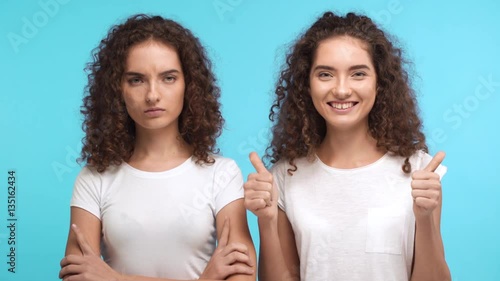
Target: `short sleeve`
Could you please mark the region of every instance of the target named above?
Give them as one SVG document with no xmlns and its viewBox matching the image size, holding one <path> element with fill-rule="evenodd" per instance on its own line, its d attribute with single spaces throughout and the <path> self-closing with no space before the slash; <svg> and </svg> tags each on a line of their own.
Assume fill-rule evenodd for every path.
<svg viewBox="0 0 500 281">
<path fill-rule="evenodd" d="M 236 200 L 244 197 L 243 184 L 243 179 L 241 171 L 234 160 L 229 159 L 225 158 L 219 158 L 215 160 L 221 162 L 215 167 L 213 182 L 214 190 L 215 212 L 216 215 L 223 208 L 228 204 Z"/>
<path fill-rule="evenodd" d="M 280 161 L 273 166 L 270 171 L 271 171 L 273 178 L 275 184 L 276 184 L 278 191 L 279 195 L 278 200 L 278 207 L 284 211 L 285 211 L 285 191 L 284 193 L 286 166 L 286 162 L 282 161 Z"/>
<path fill-rule="evenodd" d="M 74 186 L 73 193 L 70 205 L 72 207 L 78 207 L 83 209 L 93 214 L 99 219 L 101 219 L 100 204 L 100 186 L 98 183 L 98 176 L 92 171 L 88 167 L 84 167 L 76 178 Z"/>
<path fill-rule="evenodd" d="M 420 151 L 419 154 L 419 158 L 421 159 L 419 169 L 420 170 L 424 169 L 430 162 L 432 159 L 434 157 L 422 151 Z M 440 164 L 435 171 L 440 177 L 441 181 L 446 172 L 447 172 L 447 167 L 441 164 Z"/>
</svg>

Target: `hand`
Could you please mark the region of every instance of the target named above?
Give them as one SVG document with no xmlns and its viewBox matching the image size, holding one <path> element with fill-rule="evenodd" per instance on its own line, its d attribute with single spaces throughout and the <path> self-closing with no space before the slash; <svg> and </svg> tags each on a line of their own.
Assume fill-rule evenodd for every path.
<svg viewBox="0 0 500 281">
<path fill-rule="evenodd" d="M 412 190 L 412 196 L 414 200 L 413 209 L 416 218 L 430 216 L 435 208 L 439 205 L 442 190 L 441 189 L 441 184 L 439 175 L 434 172 L 444 159 L 446 153 L 442 152 L 438 152 L 423 170 L 415 171 L 412 175 L 412 180 L 411 184 Z"/>
<path fill-rule="evenodd" d="M 240 243 L 232 243 L 228 244 L 229 237 L 230 223 L 229 218 L 225 218 L 220 240 L 219 238 L 218 245 L 200 278 L 201 279 L 209 279 L 224 280 L 228 277 L 235 274 L 246 274 L 250 275 L 254 273 L 254 270 L 252 262 L 249 256 L 247 245 Z"/>
<path fill-rule="evenodd" d="M 94 252 L 83 234 L 77 226 L 73 223 L 72 229 L 76 235 L 77 242 L 84 256 L 76 255 L 68 255 L 61 260 L 61 269 L 58 277 L 64 281 L 116 281 L 121 280 L 122 276 L 110 267 L 96 254 Z"/>
<path fill-rule="evenodd" d="M 278 208 L 277 204 L 278 198 L 278 192 L 273 180 L 272 174 L 267 170 L 257 154 L 253 152 L 248 156 L 257 173 L 251 173 L 248 177 L 247 181 L 244 185 L 245 195 L 244 203 L 245 207 L 257 216 L 261 220 L 277 220 L 278 212 Z"/>
</svg>

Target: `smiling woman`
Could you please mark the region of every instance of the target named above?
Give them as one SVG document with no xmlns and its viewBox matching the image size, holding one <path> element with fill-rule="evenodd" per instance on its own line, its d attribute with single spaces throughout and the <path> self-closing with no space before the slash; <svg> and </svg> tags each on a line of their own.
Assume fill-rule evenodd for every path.
<svg viewBox="0 0 500 281">
<path fill-rule="evenodd" d="M 450 273 L 445 259 L 440 231 L 441 209 L 441 179 L 447 168 L 439 164 L 444 160 L 444 153 L 437 153 L 433 158 L 428 154 L 414 95 L 403 62 L 401 52 L 375 24 L 370 18 L 352 13 L 342 16 L 326 11 L 296 42 L 288 55 L 276 89 L 276 97 L 270 116 L 275 123 L 268 156 L 274 165 L 269 172 L 256 155 L 252 154 L 250 159 L 256 170 L 245 184 L 245 206 L 258 217 L 261 236 L 260 267 L 259 275 L 261 281 L 275 281 L 286 275 L 292 280 L 360 280 L 437 281 L 450 280 Z"/>
<path fill-rule="evenodd" d="M 158 16 L 137 15 L 130 18 L 124 23 L 113 27 L 94 53 L 94 61 L 89 64 L 89 81 L 83 107 L 85 136 L 82 157 L 87 163 L 76 179 L 71 204 L 71 226 L 65 256 L 61 262 L 60 278 L 68 280 L 255 280 L 255 252 L 248 228 L 243 199 L 243 179 L 239 169 L 233 160 L 216 155 L 216 139 L 220 134 L 223 122 L 218 102 L 219 90 L 203 47 L 192 33 L 175 22 Z"/>
<path fill-rule="evenodd" d="M 315 55 L 310 76 L 311 98 L 314 105 L 318 112 L 326 121 L 327 127 L 331 126 L 343 130 L 361 126 L 367 126 L 368 124 L 365 119 L 373 106 L 376 94 L 376 72 L 366 46 L 361 40 L 347 36 L 326 39 L 318 45 Z M 369 128 L 362 128 L 363 131 Z"/>
</svg>

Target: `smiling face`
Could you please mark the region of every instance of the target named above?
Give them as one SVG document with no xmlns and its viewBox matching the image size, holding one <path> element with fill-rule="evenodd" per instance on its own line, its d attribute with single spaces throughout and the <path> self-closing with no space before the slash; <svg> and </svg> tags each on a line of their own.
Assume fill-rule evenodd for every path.
<svg viewBox="0 0 500 281">
<path fill-rule="evenodd" d="M 371 56 L 365 43 L 358 39 L 347 36 L 337 36 L 323 41 L 317 46 L 310 73 L 310 92 L 313 103 L 319 114 L 326 120 L 327 128 L 337 130 L 351 130 L 363 126 L 368 130 L 368 116 L 374 104 L 376 96 L 376 73 Z"/>
<path fill-rule="evenodd" d="M 162 129 L 172 129 L 178 131 L 178 119 L 183 107 L 183 101 L 185 89 L 185 82 L 180 60 L 176 50 L 165 44 L 156 41 L 150 40 L 134 46 L 129 50 L 126 62 L 125 69 L 121 84 L 123 97 L 125 102 L 127 111 L 130 116 L 135 122 L 137 131 L 144 129 L 155 130 Z"/>
</svg>

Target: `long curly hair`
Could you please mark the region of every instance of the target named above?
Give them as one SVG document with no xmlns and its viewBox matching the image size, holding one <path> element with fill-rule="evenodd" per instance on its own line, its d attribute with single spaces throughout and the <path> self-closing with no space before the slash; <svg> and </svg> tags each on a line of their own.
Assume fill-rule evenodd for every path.
<svg viewBox="0 0 500 281">
<path fill-rule="evenodd" d="M 128 114 L 122 96 L 121 82 L 124 72 L 127 55 L 132 46 L 150 40 L 155 40 L 173 47 L 178 53 L 185 78 L 184 106 L 179 117 L 179 131 L 183 140 L 193 148 L 193 154 L 196 158 L 198 164 L 215 162 L 209 154 L 218 152 L 216 145 L 216 138 L 220 135 L 224 121 L 221 114 L 219 100 L 220 90 L 216 83 L 216 79 L 211 69 L 211 64 L 203 47 L 195 36 L 190 31 L 174 21 L 157 16 L 151 16 L 140 14 L 129 17 L 124 23 L 112 27 L 107 35 L 93 51 L 93 61 L 87 64 L 88 84 L 85 89 L 85 94 L 81 111 L 84 116 L 84 121 L 82 127 L 85 133 L 80 161 L 86 161 L 88 166 L 94 167 L 98 172 L 102 172 L 111 165 L 118 165 L 125 161 L 129 160 L 134 150 L 135 138 L 135 123 Z"/>
<path fill-rule="evenodd" d="M 323 40 L 338 36 L 349 36 L 365 42 L 371 55 L 377 76 L 377 93 L 374 105 L 368 116 L 369 132 L 377 141 L 377 147 L 405 158 L 402 170 L 406 173 L 412 172 L 409 157 L 418 150 L 428 151 L 422 131 L 422 123 L 419 117 L 415 92 L 411 87 L 408 73 L 404 66 L 409 63 L 402 58 L 402 50 L 393 44 L 385 33 L 368 17 L 351 13 L 343 17 L 327 11 L 294 43 L 286 57 L 286 62 L 281 71 L 275 90 L 275 100 L 271 108 L 269 118 L 274 124 L 272 130 L 273 137 L 270 145 L 267 149 L 266 157 L 273 163 L 285 158 L 293 168 L 287 170 L 291 174 L 298 169 L 294 160 L 300 157 L 311 157 L 324 139 L 326 134 L 326 122 L 315 109 L 310 94 L 309 78 L 315 52 L 318 46 Z"/>
</svg>

